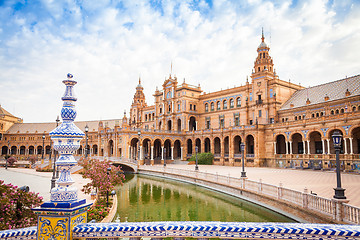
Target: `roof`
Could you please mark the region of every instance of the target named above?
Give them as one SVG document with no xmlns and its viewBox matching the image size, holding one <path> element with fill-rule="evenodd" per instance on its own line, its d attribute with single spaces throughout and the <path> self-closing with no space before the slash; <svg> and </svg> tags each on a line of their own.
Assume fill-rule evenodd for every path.
<svg viewBox="0 0 360 240">
<path fill-rule="evenodd" d="M 54 122 L 50 122 L 52 123 L 16 123 L 12 126 L 10 128 L 6 133 L 7 134 L 30 133 L 44 133 L 44 132 L 48 133 L 56 128 L 56 123 Z M 85 127 L 87 124 L 89 128 L 89 132 L 97 132 L 100 120 L 96 120 L 94 121 L 84 121 L 74 122 L 77 127 L 83 131 L 85 131 Z M 102 121 L 104 127 L 106 126 L 112 129 L 114 128 L 116 123 L 121 125 L 122 121 L 121 119 L 114 119 L 110 120 L 102 120 L 101 123 Z"/>
<path fill-rule="evenodd" d="M 3 116 L 8 116 L 16 118 L 18 117 L 16 117 L 10 113 L 6 110 L 0 105 L 0 114 L 1 118 Z"/>
<path fill-rule="evenodd" d="M 323 103 L 328 101 L 332 101 L 355 96 L 360 95 L 360 75 L 356 75 L 351 77 L 312 87 L 311 87 L 296 91 L 282 106 L 279 110 L 284 110 Z M 346 96 L 347 89 L 350 93 L 350 96 Z M 309 98 L 310 104 L 306 104 L 307 99 Z M 327 95 L 329 99 L 326 101 L 325 98 Z M 293 105 L 292 107 L 289 105 Z"/>
</svg>

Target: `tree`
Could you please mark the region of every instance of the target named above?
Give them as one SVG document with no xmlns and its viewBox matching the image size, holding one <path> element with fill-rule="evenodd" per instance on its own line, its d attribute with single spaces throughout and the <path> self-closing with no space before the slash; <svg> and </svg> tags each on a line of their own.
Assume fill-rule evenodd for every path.
<svg viewBox="0 0 360 240">
<path fill-rule="evenodd" d="M 87 184 L 83 187 L 82 191 L 88 194 L 94 189 L 102 196 L 106 196 L 106 193 L 114 189 L 115 185 L 122 184 L 125 177 L 120 167 L 113 166 L 109 160 L 105 160 L 101 161 L 97 159 L 92 159 L 88 161 L 82 161 L 81 165 L 84 167 L 84 171 L 83 178 L 87 178 L 91 179 L 91 182 Z M 112 171 L 106 171 L 109 167 Z"/>
<path fill-rule="evenodd" d="M 42 201 L 42 197 L 38 197 L 38 193 L 24 191 L 17 187 L 10 184 L 4 184 L 4 181 L 0 180 L 0 230 L 29 227 L 37 224 L 37 218 L 35 214 L 31 209 L 40 205 Z"/>
</svg>

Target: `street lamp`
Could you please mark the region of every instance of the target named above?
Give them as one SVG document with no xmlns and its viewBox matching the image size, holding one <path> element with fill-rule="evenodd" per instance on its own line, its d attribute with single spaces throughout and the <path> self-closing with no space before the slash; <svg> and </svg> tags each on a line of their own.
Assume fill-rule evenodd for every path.
<svg viewBox="0 0 360 240">
<path fill-rule="evenodd" d="M 138 134 L 139 139 L 138 142 L 139 140 L 138 149 L 138 160 L 140 161 L 141 160 L 140 157 L 141 157 L 140 152 L 141 138 L 141 132 L 139 129 Z"/>
<path fill-rule="evenodd" d="M 54 148 L 54 156 L 53 169 L 53 173 L 51 181 L 51 189 L 55 187 L 55 182 L 57 177 L 56 177 L 55 173 L 57 173 L 56 168 L 56 151 Z M 57 127 L 60 120 L 59 121 L 59 116 L 57 116 L 56 123 L 56 127 Z M 51 145 L 51 139 L 50 141 L 50 147 Z M 49 158 L 50 159 L 51 159 L 50 155 Z"/>
<path fill-rule="evenodd" d="M 88 134 L 89 128 L 87 124 L 86 123 L 85 130 L 85 136 L 86 140 L 85 147 L 85 159 L 87 159 L 88 153 Z"/>
<path fill-rule="evenodd" d="M 107 168 L 108 181 L 110 182 L 110 175 L 111 167 Z M 109 192 L 107 189 L 107 208 L 109 204 Z"/>
<path fill-rule="evenodd" d="M 166 148 L 164 148 L 164 167 L 166 167 Z"/>
<path fill-rule="evenodd" d="M 335 130 L 332 136 L 335 150 L 336 154 L 336 170 L 337 182 L 337 186 L 338 187 L 334 188 L 335 192 L 334 198 L 337 199 L 346 199 L 345 195 L 344 194 L 345 188 L 344 190 L 341 186 L 341 184 L 340 167 L 339 154 L 341 147 L 342 137 L 341 133 L 337 130 Z"/>
<path fill-rule="evenodd" d="M 195 146 L 196 158 L 196 162 L 195 169 L 196 171 L 199 170 L 198 165 L 198 160 L 197 156 L 198 150 L 198 146 Z"/>
<path fill-rule="evenodd" d="M 45 135 L 44 133 L 42 137 L 43 141 L 42 152 L 42 160 L 44 160 L 44 143 L 45 139 Z"/>
<path fill-rule="evenodd" d="M 242 156 L 242 168 L 241 177 L 246 178 L 245 165 L 244 161 L 245 163 L 244 157 L 245 153 L 244 149 L 245 151 L 245 144 L 242 142 L 240 145 Z"/>
</svg>

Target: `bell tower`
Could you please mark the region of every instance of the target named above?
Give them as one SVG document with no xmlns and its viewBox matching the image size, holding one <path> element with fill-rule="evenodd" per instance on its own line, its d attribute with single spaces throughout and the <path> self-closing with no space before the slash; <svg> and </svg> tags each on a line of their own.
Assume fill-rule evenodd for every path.
<svg viewBox="0 0 360 240">
<path fill-rule="evenodd" d="M 130 113 L 130 120 L 129 122 L 131 127 L 137 127 L 137 128 L 141 126 L 142 118 L 141 120 L 142 115 L 142 112 L 143 108 L 147 106 L 146 102 L 145 101 L 145 96 L 143 92 L 143 87 L 141 84 L 141 80 L 139 76 L 139 82 L 136 88 L 136 92 L 134 95 L 133 102 L 131 106 Z"/>
<path fill-rule="evenodd" d="M 254 63 L 254 67 L 253 76 L 257 77 L 263 75 L 270 74 L 274 74 L 273 61 L 269 53 L 270 48 L 267 45 L 264 40 L 265 40 L 264 34 L 262 29 L 262 33 L 261 42 L 257 49 L 258 55 Z"/>
</svg>

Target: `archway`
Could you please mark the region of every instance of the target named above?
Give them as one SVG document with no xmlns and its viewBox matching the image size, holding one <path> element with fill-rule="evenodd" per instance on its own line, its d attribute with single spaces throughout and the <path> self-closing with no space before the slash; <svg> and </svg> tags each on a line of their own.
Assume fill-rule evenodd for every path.
<svg viewBox="0 0 360 240">
<path fill-rule="evenodd" d="M 21 146 L 20 149 L 20 155 L 25 155 L 25 150 L 26 150 L 25 146 Z"/>
<path fill-rule="evenodd" d="M 108 157 L 109 157 L 113 156 L 114 150 L 114 144 L 113 140 L 109 140 L 107 149 L 108 153 Z"/>
<path fill-rule="evenodd" d="M 189 123 L 189 131 L 196 131 L 196 118 L 192 116 L 191 118 L 190 116 Z"/>
<path fill-rule="evenodd" d="M 300 133 L 296 133 L 292 135 L 292 153 L 295 154 L 303 154 L 304 152 L 304 146 L 302 138 L 302 135 Z"/>
<path fill-rule="evenodd" d="M 45 148 L 45 154 L 49 155 L 51 151 L 51 148 L 48 144 Z"/>
<path fill-rule="evenodd" d="M 360 154 L 360 127 L 356 127 L 358 128 L 354 128 L 351 133 L 353 148 L 353 153 L 356 154 Z"/>
<path fill-rule="evenodd" d="M 8 147 L 7 146 L 3 146 L 2 149 L 2 155 L 7 155 L 8 153 Z"/>
<path fill-rule="evenodd" d="M 166 141 L 165 139 L 164 146 L 164 159 L 171 159 L 171 142 L 168 138 Z"/>
<path fill-rule="evenodd" d="M 142 149 L 143 159 L 145 160 L 144 163 L 147 164 L 151 164 L 150 158 L 151 160 L 150 152 L 151 154 L 150 143 L 150 139 L 147 138 L 142 141 Z"/>
<path fill-rule="evenodd" d="M 240 148 L 241 141 L 241 137 L 238 135 L 234 137 L 234 141 L 233 146 L 235 156 L 236 155 L 240 155 L 241 153 L 241 146 Z"/>
<path fill-rule="evenodd" d="M 92 146 L 92 149 L 93 155 L 97 155 L 98 153 L 98 147 L 96 144 Z"/>
<path fill-rule="evenodd" d="M 195 144 L 198 149 L 198 153 L 201 153 L 202 152 L 201 145 L 201 141 L 198 137 L 195 141 Z"/>
<path fill-rule="evenodd" d="M 42 146 L 38 146 L 37 149 L 37 155 L 42 155 Z"/>
<path fill-rule="evenodd" d="M 214 140 L 214 155 L 218 155 L 218 157 L 220 157 L 221 151 L 221 142 L 219 137 L 216 137 Z"/>
<path fill-rule="evenodd" d="M 78 155 L 81 155 L 82 153 L 82 148 L 83 150 L 82 145 L 80 145 L 80 147 L 77 152 Z"/>
<path fill-rule="evenodd" d="M 229 136 L 226 136 L 224 139 L 224 155 L 225 157 L 229 157 Z"/>
<path fill-rule="evenodd" d="M 137 138 L 133 138 L 130 143 L 131 149 L 131 154 L 130 158 L 136 160 L 140 159 L 139 158 L 139 139 Z"/>
<path fill-rule="evenodd" d="M 35 150 L 34 146 L 29 146 L 29 155 L 33 155 L 34 154 L 34 150 Z"/>
<path fill-rule="evenodd" d="M 154 156 L 153 154 L 154 160 L 154 164 L 160 164 L 161 162 L 161 140 L 157 139 L 154 142 Z"/>
<path fill-rule="evenodd" d="M 190 157 L 191 157 L 193 151 L 192 148 L 192 141 L 193 140 L 189 139 L 187 141 L 187 156 Z"/>
<path fill-rule="evenodd" d="M 274 154 L 285 154 L 286 152 L 286 145 L 285 136 L 281 134 L 276 137 L 276 153 Z"/>
<path fill-rule="evenodd" d="M 181 159 L 181 144 L 179 140 L 176 140 L 174 143 L 174 159 Z"/>
<path fill-rule="evenodd" d="M 248 135 L 246 139 L 246 144 L 247 154 L 254 154 L 254 137 L 252 135 Z"/>
<path fill-rule="evenodd" d="M 17 153 L 17 147 L 16 146 L 12 146 L 11 149 L 11 155 L 16 155 Z"/>
<path fill-rule="evenodd" d="M 323 152 L 321 137 L 321 134 L 319 132 L 315 131 L 313 132 L 311 132 L 309 136 L 310 142 L 310 154 L 322 154 Z"/>
<path fill-rule="evenodd" d="M 211 152 L 211 146 L 210 139 L 209 138 L 205 138 L 204 142 L 205 152 Z"/>
</svg>

